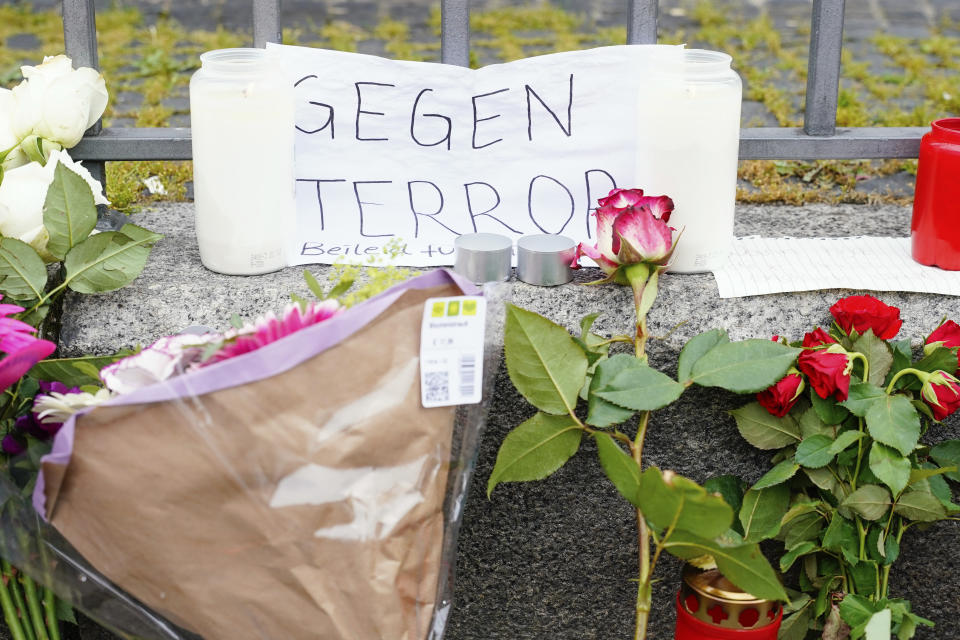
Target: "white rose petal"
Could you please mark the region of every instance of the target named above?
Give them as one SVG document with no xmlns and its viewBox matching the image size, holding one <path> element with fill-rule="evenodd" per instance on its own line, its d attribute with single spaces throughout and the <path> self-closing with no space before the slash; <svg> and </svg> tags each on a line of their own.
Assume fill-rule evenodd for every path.
<svg viewBox="0 0 960 640">
<path fill-rule="evenodd" d="M 14 102 L 12 125 L 13 132 L 21 139 L 33 133 L 67 147 L 72 147 L 80 140 L 84 132 L 101 117 L 106 106 L 108 97 L 103 76 L 94 69 L 86 67 L 74 70 L 68 57 L 62 55 L 43 59 L 44 63 L 35 67 L 25 66 L 21 68 L 25 80 L 12 91 Z"/>
<path fill-rule="evenodd" d="M 1 211 L 3 216 L 0 220 L 0 235 L 20 239 L 29 234 L 35 234 L 36 228 L 43 225 L 43 206 L 48 188 L 53 178 L 53 172 L 56 162 L 51 162 L 44 166 L 36 162 L 32 162 L 5 172 L 3 180 L 0 184 L 0 203 L 3 207 Z"/>
<path fill-rule="evenodd" d="M 88 169 L 82 165 L 82 161 L 74 161 L 65 150 L 51 152 L 48 164 L 59 162 L 79 175 L 85 180 L 92 190 L 95 204 L 102 205 L 110 205 L 109 200 L 104 196 L 102 184 L 94 178 Z"/>
</svg>

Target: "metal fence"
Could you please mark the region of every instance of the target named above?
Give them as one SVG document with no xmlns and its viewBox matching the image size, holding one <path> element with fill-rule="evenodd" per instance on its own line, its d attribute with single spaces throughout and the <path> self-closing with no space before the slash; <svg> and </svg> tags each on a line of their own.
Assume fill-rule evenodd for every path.
<svg viewBox="0 0 960 640">
<path fill-rule="evenodd" d="M 840 73 L 845 0 L 813 0 L 807 88 L 803 128 L 741 128 L 740 159 L 819 159 L 914 158 L 918 156 L 920 139 L 926 129 L 922 127 L 872 127 L 836 128 L 836 118 Z M 185 160 L 191 158 L 190 130 L 185 128 L 101 128 L 99 122 L 71 152 L 75 158 L 84 159 L 95 173 L 103 175 L 103 160 Z M 98 67 L 94 0 L 63 0 L 63 16 L 66 51 L 78 65 Z M 441 61 L 467 67 L 469 58 L 469 0 L 441 0 L 442 20 Z M 627 41 L 631 44 L 649 44 L 657 41 L 658 0 L 628 0 Z M 261 47 L 267 42 L 281 42 L 280 0 L 253 0 L 253 45 Z"/>
</svg>

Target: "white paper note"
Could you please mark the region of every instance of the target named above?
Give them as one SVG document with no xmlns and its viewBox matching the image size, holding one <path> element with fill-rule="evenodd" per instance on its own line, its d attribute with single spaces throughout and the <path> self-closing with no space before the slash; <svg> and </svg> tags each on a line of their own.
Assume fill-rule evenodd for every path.
<svg viewBox="0 0 960 640">
<path fill-rule="evenodd" d="M 297 86 L 296 153 L 298 229 L 289 249 L 290 264 L 322 263 L 377 254 L 391 240 L 404 248 L 399 264 L 452 265 L 454 240 L 460 233 L 493 232 L 516 238 L 526 234 L 561 233 L 578 241 L 595 243 L 592 210 L 611 188 L 642 186 L 642 176 L 638 176 L 637 100 L 657 100 L 655 70 L 682 63 L 683 48 L 671 46 L 621 46 L 540 56 L 474 70 L 449 65 L 389 60 L 372 56 L 290 46 L 270 45 Z"/>
<path fill-rule="evenodd" d="M 747 237 L 735 239 L 733 250 L 726 265 L 714 273 L 721 298 L 737 297 L 784 292 L 833 289 L 918 292 L 960 296 L 960 272 L 943 270 L 918 264 L 911 258 L 911 238 L 874 237 L 796 238 L 771 238 Z"/>
</svg>

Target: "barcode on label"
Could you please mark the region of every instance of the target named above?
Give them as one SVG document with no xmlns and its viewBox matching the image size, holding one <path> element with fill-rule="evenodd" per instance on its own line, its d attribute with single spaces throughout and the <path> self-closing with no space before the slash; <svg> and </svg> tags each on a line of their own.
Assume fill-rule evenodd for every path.
<svg viewBox="0 0 960 640">
<path fill-rule="evenodd" d="M 460 396 L 469 398 L 474 394 L 474 390 L 476 373 L 476 356 L 473 354 L 461 354 L 460 363 Z"/>
<path fill-rule="evenodd" d="M 446 402 L 450 400 L 449 385 L 449 372 L 445 371 L 439 371 L 437 372 L 429 372 L 424 375 L 424 381 L 426 388 L 425 396 L 427 401 L 432 402 Z"/>
</svg>

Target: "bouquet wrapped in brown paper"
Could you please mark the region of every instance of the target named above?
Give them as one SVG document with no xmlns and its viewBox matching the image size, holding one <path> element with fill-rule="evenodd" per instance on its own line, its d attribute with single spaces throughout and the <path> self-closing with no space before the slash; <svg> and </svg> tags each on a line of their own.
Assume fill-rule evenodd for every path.
<svg viewBox="0 0 960 640">
<path fill-rule="evenodd" d="M 421 403 L 419 353 L 424 303 L 428 298 L 476 293 L 471 285 L 442 270 L 407 282 L 353 308 L 254 351 L 134 391 L 66 422 L 44 462 L 34 495 L 34 508 L 73 546 L 46 544 L 61 551 L 47 565 L 69 562 L 78 554 L 118 588 L 167 620 L 206 639 L 253 640 L 271 639 L 416 640 L 442 637 L 450 596 L 456 533 L 482 419 L 482 405 L 424 408 Z M 124 607 L 101 608 L 99 619 L 122 632 L 163 639 L 186 637 L 163 623 L 128 625 Z M 497 341 L 488 331 L 487 346 Z"/>
</svg>

